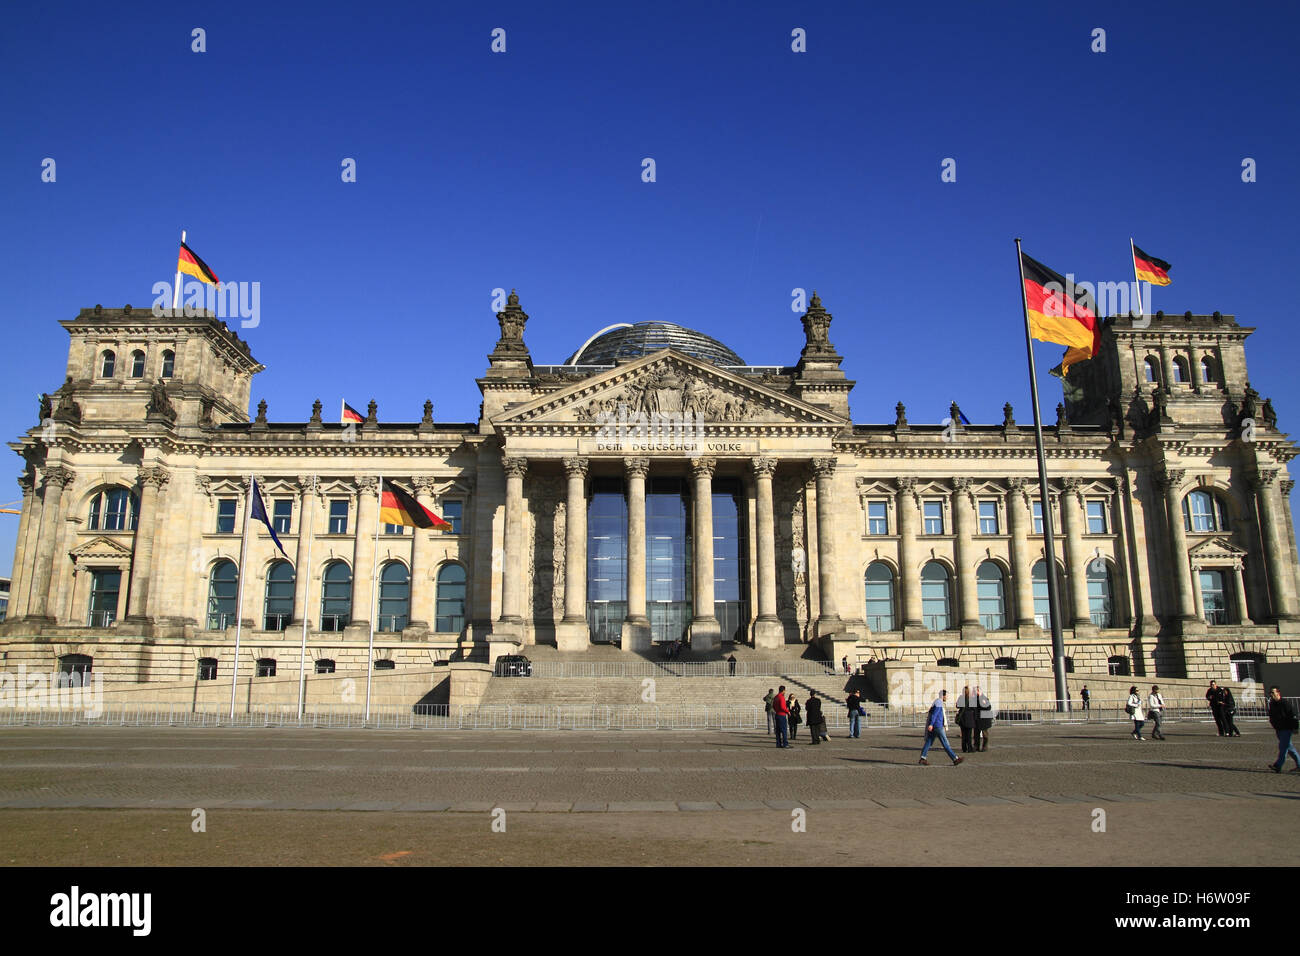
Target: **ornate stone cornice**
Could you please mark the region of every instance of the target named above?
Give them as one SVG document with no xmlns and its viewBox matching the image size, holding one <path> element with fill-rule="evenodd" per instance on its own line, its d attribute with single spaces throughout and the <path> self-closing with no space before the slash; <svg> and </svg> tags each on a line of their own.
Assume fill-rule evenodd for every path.
<svg viewBox="0 0 1300 956">
<path fill-rule="evenodd" d="M 508 478 L 523 478 L 528 468 L 528 458 L 519 456 L 505 456 L 502 461 L 503 470 Z"/>
<path fill-rule="evenodd" d="M 563 458 L 563 464 L 566 474 L 569 478 L 585 478 L 589 468 L 589 459 L 577 456 L 572 456 Z"/>
<path fill-rule="evenodd" d="M 690 465 L 693 478 L 712 478 L 716 467 L 716 459 L 712 457 L 702 456 L 691 460 Z"/>
<path fill-rule="evenodd" d="M 650 463 L 649 457 L 629 457 L 623 459 L 626 474 L 630 477 L 636 477 L 645 478 L 648 474 Z"/>
<path fill-rule="evenodd" d="M 750 464 L 753 472 L 756 477 L 762 477 L 771 478 L 773 475 L 777 466 L 777 459 L 770 457 L 755 457 L 750 460 Z"/>
</svg>

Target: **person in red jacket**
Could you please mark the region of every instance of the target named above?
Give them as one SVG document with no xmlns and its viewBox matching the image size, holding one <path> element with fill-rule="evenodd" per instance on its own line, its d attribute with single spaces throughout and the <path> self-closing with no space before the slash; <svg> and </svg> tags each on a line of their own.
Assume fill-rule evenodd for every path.
<svg viewBox="0 0 1300 956">
<path fill-rule="evenodd" d="M 788 720 L 790 711 L 785 696 L 785 686 L 781 685 L 776 696 L 773 700 L 773 711 L 775 723 L 776 744 L 778 748 L 785 748 L 790 746 L 788 738 Z"/>
</svg>

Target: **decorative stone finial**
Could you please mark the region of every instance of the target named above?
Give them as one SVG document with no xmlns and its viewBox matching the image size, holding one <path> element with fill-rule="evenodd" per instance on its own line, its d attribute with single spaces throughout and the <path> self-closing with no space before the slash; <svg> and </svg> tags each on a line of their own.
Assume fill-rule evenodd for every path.
<svg viewBox="0 0 1300 956">
<path fill-rule="evenodd" d="M 265 399 L 263 399 L 258 402 L 255 422 L 262 424 L 266 424 L 267 420 L 266 414 L 268 405 Z"/>
<path fill-rule="evenodd" d="M 1015 420 L 1013 416 L 1013 408 L 1010 402 L 1004 403 L 1004 417 L 1003 428 L 1011 428 L 1016 426 Z"/>
<path fill-rule="evenodd" d="M 896 404 L 896 417 L 895 428 L 907 427 L 908 424 L 906 414 L 905 405 L 901 401 Z"/>
<path fill-rule="evenodd" d="M 322 401 L 318 399 L 312 403 L 312 411 L 310 421 L 313 424 L 322 424 Z"/>
<path fill-rule="evenodd" d="M 800 358 L 839 357 L 829 339 L 829 327 L 832 321 L 832 315 L 823 308 L 818 294 L 814 290 L 807 310 L 801 318 L 806 337 L 806 343 Z"/>
<path fill-rule="evenodd" d="M 431 400 L 425 400 L 423 408 L 423 416 L 421 422 L 423 424 L 433 424 L 433 404 Z"/>
<path fill-rule="evenodd" d="M 377 424 L 377 402 L 373 399 L 369 401 L 367 409 L 367 416 L 365 420 L 365 424 Z"/>
</svg>

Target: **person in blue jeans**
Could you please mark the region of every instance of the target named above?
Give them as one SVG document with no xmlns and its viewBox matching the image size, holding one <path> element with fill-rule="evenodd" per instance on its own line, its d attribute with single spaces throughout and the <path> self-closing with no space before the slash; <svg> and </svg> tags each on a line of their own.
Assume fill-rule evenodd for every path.
<svg viewBox="0 0 1300 956">
<path fill-rule="evenodd" d="M 927 715 L 926 722 L 926 737 L 919 761 L 920 765 L 928 765 L 927 755 L 931 747 L 937 739 L 956 767 L 964 759 L 954 753 L 948 741 L 944 730 L 945 724 L 945 707 L 947 695 L 947 690 L 941 690 L 939 698 L 934 701 Z"/>
<path fill-rule="evenodd" d="M 1279 687 L 1273 686 L 1270 691 L 1270 698 L 1268 702 L 1268 718 L 1275 731 L 1278 742 L 1278 755 L 1275 763 L 1270 764 L 1269 768 L 1276 773 L 1280 773 L 1288 755 L 1295 761 L 1296 771 L 1300 772 L 1300 755 L 1292 742 L 1293 734 L 1300 729 L 1300 717 L 1294 704 L 1289 700 L 1283 698 Z"/>
<path fill-rule="evenodd" d="M 845 701 L 848 709 L 849 725 L 849 736 L 852 738 L 860 738 L 860 722 L 861 696 L 857 690 L 853 690 Z"/>
</svg>

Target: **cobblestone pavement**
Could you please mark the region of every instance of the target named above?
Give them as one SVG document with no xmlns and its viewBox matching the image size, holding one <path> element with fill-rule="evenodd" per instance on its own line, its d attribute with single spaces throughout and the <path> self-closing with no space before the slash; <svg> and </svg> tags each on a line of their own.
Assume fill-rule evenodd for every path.
<svg viewBox="0 0 1300 956">
<path fill-rule="evenodd" d="M 1135 742 L 1122 725 L 996 728 L 991 749 L 954 768 L 940 750 L 921 768 L 917 731 L 873 730 L 860 740 L 836 739 L 814 748 L 804 739 L 781 751 L 766 737 L 745 733 L 411 732 L 276 729 L 46 728 L 0 731 L 0 847 L 0 862 L 242 863 L 759 862 L 778 851 L 792 862 L 861 863 L 868 848 L 875 862 L 934 862 L 945 849 L 994 854 L 986 862 L 1129 862 L 1137 846 L 1183 846 L 1191 864 L 1219 845 L 1221 863 L 1257 863 L 1261 851 L 1288 863 L 1297 858 L 1300 773 L 1273 774 L 1265 766 L 1276 754 L 1275 736 L 1264 727 L 1250 727 L 1240 739 L 1217 738 L 1211 726 L 1185 723 L 1165 741 Z M 225 824 L 223 841 L 188 842 L 194 808 Z M 483 843 L 493 810 L 505 810 L 514 839 Z M 1123 840 L 1100 840 L 1092 825 L 1099 807 L 1124 832 Z M 302 835 L 330 832 L 328 846 Z M 864 837 L 844 846 L 845 833 Z M 791 824 L 803 815 L 806 833 Z"/>
</svg>

